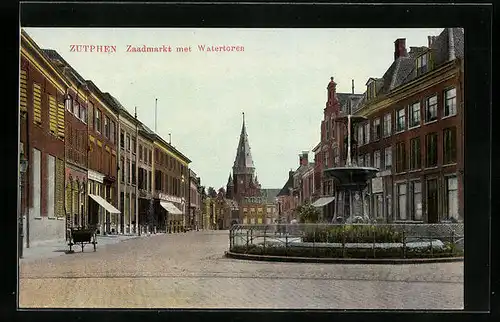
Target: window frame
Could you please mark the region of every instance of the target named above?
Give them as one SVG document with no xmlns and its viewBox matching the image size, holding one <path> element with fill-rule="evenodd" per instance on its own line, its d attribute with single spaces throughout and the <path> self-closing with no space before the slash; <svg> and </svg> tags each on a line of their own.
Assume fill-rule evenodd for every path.
<svg viewBox="0 0 500 322">
<path fill-rule="evenodd" d="M 411 171 L 420 170 L 422 166 L 421 140 L 420 136 L 409 139 L 411 140 L 410 141 L 410 159 L 409 170 Z M 417 151 L 413 151 L 416 146 Z M 414 143 L 419 143 L 415 145 L 414 144 Z"/>
<path fill-rule="evenodd" d="M 404 106 L 403 108 L 397 109 L 396 112 L 396 129 L 395 133 L 401 133 L 405 131 L 406 129 L 406 109 Z M 400 122 L 401 118 L 403 120 L 403 124 L 401 130 L 400 127 Z M 400 115 L 400 113 L 401 112 L 404 114 Z"/>
<path fill-rule="evenodd" d="M 455 116 L 457 115 L 457 94 L 456 87 L 449 87 L 443 91 L 443 118 L 445 118 Z M 454 102 L 454 113 L 452 114 L 448 113 L 447 115 L 447 109 L 448 105 L 447 104 L 450 99 L 451 101 L 451 98 Z M 453 97 L 449 98 L 447 98 L 447 93 L 453 91 L 455 92 L 455 95 Z"/>
<path fill-rule="evenodd" d="M 407 209 L 408 207 L 408 186 L 407 182 L 398 182 L 400 183 L 396 183 L 397 201 L 397 220 L 400 221 L 409 221 Z M 404 196 L 404 207 L 402 208 L 401 205 L 401 197 Z M 401 209 L 403 209 L 404 209 L 405 218 L 401 218 Z M 400 192 L 402 191 L 401 187 L 403 186 L 405 187 L 405 191 L 404 193 Z"/>
<path fill-rule="evenodd" d="M 438 120 L 438 97 L 435 93 L 434 95 L 430 96 L 425 99 L 425 112 L 424 110 L 425 115 L 424 120 L 424 124 L 428 124 L 430 123 L 437 122 Z M 429 111 L 430 113 L 430 108 L 431 106 L 435 108 L 433 108 L 435 114 L 434 119 L 428 119 Z M 434 98 L 435 100 L 435 104 L 431 105 L 430 104 L 430 100 Z"/>
<path fill-rule="evenodd" d="M 450 127 L 443 129 L 443 140 L 442 144 L 443 152 L 443 165 L 452 165 L 457 163 L 457 129 L 455 126 L 451 127 Z M 449 134 L 451 136 L 450 140 L 455 142 L 447 142 L 448 136 Z M 452 151 L 448 151 L 448 144 L 450 144 L 450 150 Z M 452 153 L 451 158 L 449 153 Z"/>
<path fill-rule="evenodd" d="M 421 103 L 422 102 L 418 101 L 413 103 L 408 106 L 408 119 L 409 117 L 408 124 L 408 129 L 412 129 L 421 126 L 421 121 L 422 123 L 421 116 Z M 418 115 L 418 123 L 416 122 L 415 121 L 415 115 Z M 418 112 L 414 110 L 417 105 L 418 109 Z"/>
<path fill-rule="evenodd" d="M 383 138 L 388 137 L 392 135 L 392 112 L 390 112 L 385 114 L 384 115 L 383 134 Z M 388 115 L 388 120 L 387 118 Z M 388 125 L 390 126 L 387 126 Z"/>
<path fill-rule="evenodd" d="M 396 143 L 396 163 L 395 172 L 398 173 L 402 173 L 406 172 L 407 165 L 406 162 L 406 141 L 400 141 Z"/>
<path fill-rule="evenodd" d="M 387 170 L 392 169 L 392 146 L 389 146 L 384 148 L 384 169 Z M 388 164 L 387 160 L 391 161 L 390 162 L 390 164 Z M 388 157 L 389 155 L 389 159 Z"/>
<path fill-rule="evenodd" d="M 381 121 L 380 117 L 378 117 L 373 120 L 373 128 L 372 126 L 373 134 L 373 141 L 377 141 L 381 139 L 382 137 L 382 128 Z"/>
<path fill-rule="evenodd" d="M 438 157 L 438 133 L 436 132 L 432 132 L 425 135 L 425 156 L 426 154 L 425 163 L 425 168 L 432 168 L 437 167 L 439 162 Z M 429 147 L 430 141 L 428 140 L 432 137 L 435 137 L 435 141 L 434 139 L 435 145 L 434 151 L 435 159 L 434 164 L 430 164 L 429 157 L 430 153 L 430 149 Z"/>
</svg>

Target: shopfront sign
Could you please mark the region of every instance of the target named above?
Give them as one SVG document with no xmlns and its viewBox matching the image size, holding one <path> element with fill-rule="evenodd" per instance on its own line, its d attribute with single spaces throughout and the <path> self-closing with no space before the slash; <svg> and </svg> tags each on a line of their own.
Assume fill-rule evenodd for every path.
<svg viewBox="0 0 500 322">
<path fill-rule="evenodd" d="M 88 179 L 91 180 L 101 183 L 103 183 L 104 177 L 104 175 L 94 171 L 90 170 L 88 170 Z"/>
<path fill-rule="evenodd" d="M 158 196 L 159 199 L 171 202 L 180 203 L 182 203 L 182 199 L 178 197 L 167 195 L 168 194 L 159 193 Z"/>
</svg>

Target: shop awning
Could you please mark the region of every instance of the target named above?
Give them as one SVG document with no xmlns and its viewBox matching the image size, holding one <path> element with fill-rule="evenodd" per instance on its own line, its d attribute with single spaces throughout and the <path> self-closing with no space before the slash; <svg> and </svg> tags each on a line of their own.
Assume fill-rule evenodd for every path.
<svg viewBox="0 0 500 322">
<path fill-rule="evenodd" d="M 112 205 L 105 200 L 101 197 L 97 195 L 89 194 L 89 198 L 90 197 L 94 200 L 101 206 L 106 210 L 111 213 L 120 214 L 118 213 L 122 213 Z"/>
<path fill-rule="evenodd" d="M 317 207 L 322 207 L 328 204 L 334 200 L 336 198 L 332 197 L 324 197 L 320 198 L 313 203 L 312 206 Z"/>
<path fill-rule="evenodd" d="M 169 202 L 167 202 L 161 201 L 160 204 L 163 208 L 171 214 L 177 214 L 175 215 L 183 214 L 175 205 Z"/>
</svg>

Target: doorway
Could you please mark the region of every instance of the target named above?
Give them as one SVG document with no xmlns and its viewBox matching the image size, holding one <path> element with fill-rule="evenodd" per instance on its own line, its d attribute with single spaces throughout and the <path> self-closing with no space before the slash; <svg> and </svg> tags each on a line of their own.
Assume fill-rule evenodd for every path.
<svg viewBox="0 0 500 322">
<path fill-rule="evenodd" d="M 439 218 L 438 215 L 438 185 L 436 177 L 435 179 L 431 179 L 427 180 L 427 211 L 428 223 L 437 223 Z"/>
</svg>

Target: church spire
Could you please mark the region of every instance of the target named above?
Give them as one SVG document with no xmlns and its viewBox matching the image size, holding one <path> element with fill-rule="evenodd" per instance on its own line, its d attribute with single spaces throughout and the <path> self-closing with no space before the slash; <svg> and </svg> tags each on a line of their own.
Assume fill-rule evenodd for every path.
<svg viewBox="0 0 500 322">
<path fill-rule="evenodd" d="M 249 144 L 247 132 L 246 133 L 245 116 L 243 111 L 242 115 L 243 119 L 241 131 L 236 156 L 234 163 L 233 168 L 235 174 L 240 174 L 253 173 L 254 169 L 254 165 Z"/>
</svg>

